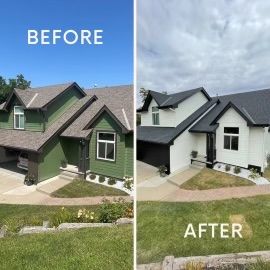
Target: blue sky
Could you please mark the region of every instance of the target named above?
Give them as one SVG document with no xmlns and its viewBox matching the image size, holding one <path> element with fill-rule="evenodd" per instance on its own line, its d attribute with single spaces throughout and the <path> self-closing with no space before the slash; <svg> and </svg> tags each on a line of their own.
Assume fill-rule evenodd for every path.
<svg viewBox="0 0 270 270">
<path fill-rule="evenodd" d="M 81 87 L 93 87 L 94 83 L 100 86 L 105 86 L 132 83 L 133 79 L 133 0 L 115 0 L 111 1 L 101 0 L 56 0 L 37 1 L 29 0 L 25 1 L 1 0 L 0 33 L 1 40 L 0 45 L 0 75 L 6 78 L 14 77 L 21 72 L 26 78 L 32 82 L 31 87 L 65 82 L 76 81 Z M 78 44 L 71 46 L 62 42 L 56 45 L 41 45 L 35 46 L 27 44 L 27 29 L 60 29 L 64 30 L 73 29 L 77 30 L 84 29 L 103 29 L 103 45 L 84 45 Z"/>
</svg>

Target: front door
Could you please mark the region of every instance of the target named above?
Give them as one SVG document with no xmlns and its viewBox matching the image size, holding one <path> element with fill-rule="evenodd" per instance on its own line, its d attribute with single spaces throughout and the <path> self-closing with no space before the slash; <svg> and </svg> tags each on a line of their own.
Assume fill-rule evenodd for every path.
<svg viewBox="0 0 270 270">
<path fill-rule="evenodd" d="M 211 133 L 207 133 L 207 145 L 206 143 L 207 150 L 206 148 L 207 156 L 207 161 L 213 163 L 213 162 L 216 158 L 216 145 L 215 134 Z"/>
<path fill-rule="evenodd" d="M 80 154 L 79 161 L 79 171 L 85 173 L 89 170 L 89 151 L 89 141 L 87 140 L 81 140 L 80 143 L 80 151 L 79 156 Z"/>
</svg>

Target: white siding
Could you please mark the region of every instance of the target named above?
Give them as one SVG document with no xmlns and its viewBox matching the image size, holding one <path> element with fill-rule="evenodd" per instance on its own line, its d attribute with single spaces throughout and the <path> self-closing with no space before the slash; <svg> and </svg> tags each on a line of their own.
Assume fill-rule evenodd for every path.
<svg viewBox="0 0 270 270">
<path fill-rule="evenodd" d="M 219 126 L 216 131 L 216 145 L 217 155 L 216 157 L 217 161 L 226 163 L 236 165 L 243 167 L 247 167 L 248 163 L 249 139 L 249 128 L 246 121 L 232 108 L 229 108 L 225 114 L 218 120 Z M 239 140 L 238 151 L 224 149 L 224 127 L 239 127 Z"/>
<path fill-rule="evenodd" d="M 169 109 L 160 109 L 159 112 L 160 125 L 158 126 L 165 127 L 175 127 L 179 124 L 208 101 L 204 94 L 202 92 L 198 92 L 184 101 L 178 105 L 178 107 L 173 110 Z M 142 112 L 141 115 L 141 126 L 153 126 L 152 123 L 152 107 L 154 106 L 158 106 L 154 99 L 152 99 L 147 112 Z"/>
<path fill-rule="evenodd" d="M 216 131 L 216 137 L 217 161 L 221 162 L 235 165 L 247 168 L 249 164 L 250 165 L 260 166 L 263 170 L 264 165 L 265 155 L 264 145 L 265 143 L 265 132 L 264 128 L 256 127 L 248 127 L 246 122 L 232 107 L 218 120 L 219 126 Z M 239 142 L 238 151 L 224 149 L 224 127 L 239 127 Z"/>
</svg>

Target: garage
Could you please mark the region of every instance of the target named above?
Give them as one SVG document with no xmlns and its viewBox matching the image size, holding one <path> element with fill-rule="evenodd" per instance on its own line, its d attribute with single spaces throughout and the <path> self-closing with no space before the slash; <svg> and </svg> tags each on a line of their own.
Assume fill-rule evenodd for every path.
<svg viewBox="0 0 270 270">
<path fill-rule="evenodd" d="M 163 165 L 165 165 L 168 169 L 168 173 L 170 173 L 170 149 L 168 145 L 162 144 L 153 143 L 141 141 L 137 141 L 137 158 L 138 160 L 146 163 L 156 167 Z"/>
</svg>

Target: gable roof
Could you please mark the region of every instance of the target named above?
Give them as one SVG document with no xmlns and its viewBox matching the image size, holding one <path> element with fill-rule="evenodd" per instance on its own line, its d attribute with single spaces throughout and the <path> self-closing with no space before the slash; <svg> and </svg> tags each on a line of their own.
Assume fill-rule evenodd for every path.
<svg viewBox="0 0 270 270">
<path fill-rule="evenodd" d="M 137 140 L 154 143 L 165 144 L 169 144 L 173 142 L 173 140 L 183 133 L 187 128 L 191 125 L 208 110 L 217 103 L 217 99 L 212 99 L 211 101 L 207 102 L 203 105 L 197 110 L 178 125 L 175 127 L 167 127 L 145 126 L 138 126 L 137 129 Z"/>
<path fill-rule="evenodd" d="M 37 132 L 24 130 L 4 129 L 0 129 L 0 145 L 6 147 L 25 150 L 38 152 L 54 135 L 60 132 L 65 128 L 66 128 L 68 124 L 76 119 L 85 108 L 89 106 L 97 98 L 94 96 L 87 96 L 81 99 L 80 99 L 68 109 L 55 121 L 43 132 Z"/>
<path fill-rule="evenodd" d="M 88 95 L 92 96 L 93 95 L 97 96 L 97 100 L 80 115 L 61 135 L 65 137 L 84 138 L 88 137 L 91 134 L 92 130 L 91 126 L 103 112 L 107 112 L 119 125 L 125 133 L 129 132 L 133 130 L 133 125 L 134 121 L 133 110 L 134 106 L 133 101 L 133 85 L 120 85 L 122 86 L 117 86 L 101 88 L 97 88 L 91 89 L 86 91 Z"/>
<path fill-rule="evenodd" d="M 25 108 L 30 109 L 40 109 L 45 107 L 52 102 L 57 97 L 66 91 L 68 91 L 70 88 L 75 87 L 82 93 L 82 96 L 86 96 L 86 93 L 79 87 L 77 83 L 73 82 L 70 83 L 60 84 L 34 88 L 29 88 L 24 90 L 15 88 L 10 94 L 6 102 L 0 105 L 0 109 L 6 109 L 14 94 L 16 96 Z"/>
<path fill-rule="evenodd" d="M 248 125 L 253 126 L 270 126 L 270 89 L 259 90 L 239 93 L 228 95 L 218 97 L 220 103 L 189 130 L 192 132 L 214 132 L 218 126 L 217 121 L 229 108 L 233 108 L 246 120 Z"/>
<path fill-rule="evenodd" d="M 197 88 L 181 92 L 170 94 L 165 94 L 157 92 L 151 90 L 149 91 L 145 101 L 142 108 L 136 111 L 140 112 L 147 111 L 150 103 L 152 99 L 154 99 L 158 105 L 160 109 L 170 108 L 174 108 L 176 107 L 182 102 L 193 95 L 199 92 L 202 92 L 208 100 L 211 100 L 210 96 L 207 93 L 203 87 L 198 87 L 200 88 Z"/>
</svg>

